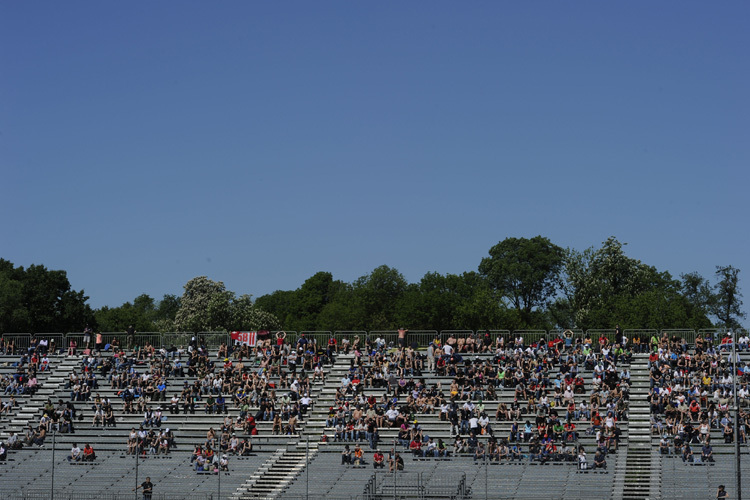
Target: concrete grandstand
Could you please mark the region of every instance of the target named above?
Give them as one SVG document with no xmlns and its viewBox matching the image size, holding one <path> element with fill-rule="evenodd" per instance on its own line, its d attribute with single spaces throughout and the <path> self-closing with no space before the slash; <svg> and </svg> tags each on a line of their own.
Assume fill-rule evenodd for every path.
<svg viewBox="0 0 750 500">
<path fill-rule="evenodd" d="M 224 334 L 137 335 L 133 340 L 117 334 L 105 334 L 106 346 L 85 348 L 81 335 L 4 335 L 0 347 L 0 436 L 6 456 L 0 463 L 0 494 L 7 499 L 143 498 L 140 486 L 150 477 L 154 499 L 281 498 L 301 499 L 552 498 L 581 499 L 714 498 L 720 484 L 735 498 L 735 433 L 739 430 L 743 473 L 750 471 L 745 425 L 748 415 L 747 383 L 750 377 L 747 332 L 735 332 L 739 350 L 740 419 L 737 423 L 731 397 L 731 338 L 723 331 L 566 331 L 554 332 L 300 332 L 262 338 L 255 347 L 236 345 Z"/>
</svg>

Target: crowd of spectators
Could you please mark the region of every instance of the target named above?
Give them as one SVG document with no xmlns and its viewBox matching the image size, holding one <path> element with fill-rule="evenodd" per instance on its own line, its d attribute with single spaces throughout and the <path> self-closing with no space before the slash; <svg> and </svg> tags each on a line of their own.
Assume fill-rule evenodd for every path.
<svg viewBox="0 0 750 500">
<path fill-rule="evenodd" d="M 255 347 L 222 344 L 215 356 L 194 337 L 186 347 L 157 348 L 149 343 L 122 348 L 116 339 L 104 346 L 99 333 L 93 350 L 86 341 L 86 354 L 65 385 L 71 401 L 46 402 L 38 427 L 30 424 L 19 442 L 41 446 L 51 429 L 73 433 L 77 402 L 92 406 L 91 426 L 116 426 L 115 408 L 110 400 L 97 394 L 100 384 L 106 384 L 122 401 L 122 413 L 144 415 L 140 428 L 130 430 L 127 453 L 168 453 L 174 445 L 174 435 L 160 428 L 167 415 L 199 412 L 226 416 L 220 431 L 201 445 L 201 451 L 243 455 L 252 452 L 252 441 L 235 436 L 238 431 L 248 436 L 257 434 L 257 422 L 269 421 L 272 434 L 296 435 L 312 405 L 311 384 L 326 377 L 325 367 L 341 352 L 354 353 L 349 369 L 339 382 L 326 424 L 333 440 L 362 451 L 361 444 L 377 450 L 381 428 L 395 429 L 400 449 L 419 457 L 471 456 L 475 461 L 523 459 L 586 463 L 588 467 L 606 467 L 606 455 L 617 449 L 620 433 L 619 422 L 627 420 L 630 383 L 629 363 L 634 352 L 649 352 L 651 427 L 661 438 L 660 451 L 690 460 L 712 461 L 711 433 L 731 443 L 738 425 L 741 443 L 746 443 L 746 423 L 750 416 L 744 408 L 737 423 L 729 411 L 732 396 L 731 335 L 713 339 L 698 335 L 693 349 L 684 339 L 662 335 L 625 339 L 618 327 L 615 337 L 565 334 L 526 340 L 523 336 L 451 335 L 444 342 L 434 338 L 425 352 L 408 343 L 405 329 L 400 330 L 398 347 L 381 339 L 330 339 L 324 346 L 303 334 L 294 342 L 287 342 L 283 332 L 263 338 Z M 34 394 L 37 372 L 48 369 L 50 342 L 34 340 L 29 348 L 19 353 L 11 341 L 1 340 L 0 351 L 20 355 L 13 374 L 2 374 L 0 390 L 11 399 L 0 404 L 0 414 L 10 412 L 18 395 Z M 419 415 L 434 414 L 451 429 L 452 446 L 425 433 L 419 423 Z M 740 405 L 748 407 L 750 367 L 745 363 L 738 367 Z M 595 436 L 596 452 L 591 465 L 578 443 L 581 431 Z M 746 352 L 750 343 L 746 333 L 737 339 L 738 349 Z M 100 355 L 110 349 L 112 356 Z"/>
<path fill-rule="evenodd" d="M 667 455 L 680 456 L 684 462 L 713 462 L 712 434 L 717 435 L 726 443 L 733 443 L 738 429 L 740 443 L 747 444 L 747 423 L 750 419 L 748 411 L 748 383 L 750 379 L 750 364 L 739 362 L 736 375 L 738 388 L 739 418 L 735 417 L 732 409 L 734 396 L 733 363 L 731 357 L 733 337 L 730 331 L 719 339 L 706 338 L 699 334 L 692 350 L 683 339 L 664 336 L 651 339 L 651 350 L 649 356 L 649 397 L 652 432 L 660 437 L 660 453 Z M 740 352 L 748 350 L 747 334 L 738 339 L 737 348 Z"/>
<path fill-rule="evenodd" d="M 349 371 L 340 381 L 334 405 L 329 409 L 327 425 L 335 442 L 367 442 L 372 450 L 377 447 L 380 428 L 397 428 L 396 445 L 418 457 L 441 457 L 452 453 L 442 439 L 435 440 L 426 434 L 419 423 L 418 415 L 438 413 L 440 420 L 448 424 L 453 438 L 452 454 L 473 456 L 475 460 L 508 460 L 526 457 L 544 462 L 550 460 L 577 461 L 578 424 L 587 432 L 595 436 L 597 451 L 603 457 L 617 448 L 620 435 L 618 422 L 626 420 L 630 381 L 629 362 L 633 354 L 632 346 L 621 340 L 613 343 L 605 336 L 595 340 L 587 336 L 575 338 L 570 331 L 561 336 L 527 342 L 521 336 L 509 338 L 488 335 L 458 337 L 451 335 L 444 344 L 436 338 L 424 354 L 411 345 L 389 350 L 384 344 L 365 345 L 364 353 L 355 348 Z M 494 429 L 502 421 L 510 425 L 510 432 L 502 437 Z M 379 398 L 372 394 L 371 388 L 386 388 Z M 487 402 L 498 402 L 491 410 Z"/>
</svg>

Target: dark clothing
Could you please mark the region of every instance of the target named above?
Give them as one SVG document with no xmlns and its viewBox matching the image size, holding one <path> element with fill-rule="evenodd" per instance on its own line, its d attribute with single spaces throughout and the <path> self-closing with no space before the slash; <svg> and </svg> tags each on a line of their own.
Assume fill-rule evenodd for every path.
<svg viewBox="0 0 750 500">
<path fill-rule="evenodd" d="M 151 500 L 152 496 L 153 487 L 153 483 L 149 481 L 146 481 L 141 484 L 141 486 L 143 490 L 143 500 Z"/>
</svg>

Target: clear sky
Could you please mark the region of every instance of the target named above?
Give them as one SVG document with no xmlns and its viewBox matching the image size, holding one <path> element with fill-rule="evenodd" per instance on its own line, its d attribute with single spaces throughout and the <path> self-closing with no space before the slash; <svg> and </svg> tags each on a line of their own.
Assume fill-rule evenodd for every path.
<svg viewBox="0 0 750 500">
<path fill-rule="evenodd" d="M 67 271 L 74 289 L 85 289 L 93 307 L 116 306 L 141 294 L 180 293 L 188 279 L 202 274 L 225 282 L 232 291 L 260 296 L 277 289 L 294 289 L 318 270 L 348 282 L 382 264 L 397 268 L 413 283 L 429 271 L 453 273 L 475 270 L 492 245 L 507 237 L 547 236 L 558 245 L 582 250 L 614 235 L 627 244 L 627 254 L 675 275 L 695 270 L 712 279 L 715 265 L 739 266 L 747 311 L 750 303 L 750 263 L 747 196 L 750 179 L 750 56 L 750 3 L 745 1 L 575 2 L 544 1 L 440 2 L 194 2 L 184 0 L 152 2 L 0 2 L 0 256 L 24 267 L 35 262 Z"/>
</svg>

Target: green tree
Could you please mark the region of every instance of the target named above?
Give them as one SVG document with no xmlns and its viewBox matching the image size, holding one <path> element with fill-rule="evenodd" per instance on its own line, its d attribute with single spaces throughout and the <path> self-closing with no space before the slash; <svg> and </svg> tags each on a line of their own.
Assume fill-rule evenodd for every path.
<svg viewBox="0 0 750 500">
<path fill-rule="evenodd" d="M 242 295 L 231 302 L 230 309 L 229 326 L 225 329 L 230 330 L 243 330 L 247 331 L 268 330 L 277 330 L 281 329 L 281 325 L 278 319 L 273 315 L 255 306 L 252 301 L 250 295 Z"/>
<path fill-rule="evenodd" d="M 297 331 L 296 317 L 291 311 L 295 308 L 294 303 L 296 299 L 296 291 L 292 290 L 285 291 L 283 290 L 278 290 L 269 294 L 259 297 L 255 302 L 256 307 L 266 311 L 280 319 L 283 329 Z"/>
<path fill-rule="evenodd" d="M 354 309 L 357 319 L 358 328 L 369 330 L 394 329 L 399 327 L 396 315 L 396 309 L 398 301 L 405 292 L 408 284 L 402 274 L 396 269 L 383 265 L 376 268 L 370 273 L 359 278 L 353 283 Z"/>
<path fill-rule="evenodd" d="M 83 291 L 72 290 L 65 271 L 59 270 L 49 270 L 42 265 L 32 265 L 27 268 L 17 267 L 5 259 L 0 259 L 0 331 L 5 332 L 29 333 L 48 332 L 63 332 L 77 331 L 93 321 L 93 312 L 87 302 L 88 298 Z"/>
<path fill-rule="evenodd" d="M 739 286 L 739 274 L 740 270 L 730 265 L 728 266 L 716 266 L 716 275 L 719 280 L 717 284 L 715 285 L 711 303 L 713 313 L 723 325 L 729 328 L 736 328 L 740 326 L 739 320 L 745 318 L 746 314 L 742 312 L 742 296 Z"/>
<path fill-rule="evenodd" d="M 336 297 L 345 299 L 344 295 L 350 292 L 343 282 L 333 280 L 332 274 L 327 272 L 319 272 L 306 280 L 301 287 L 293 291 L 283 291 L 279 290 L 259 298 L 255 302 L 256 306 L 281 318 L 284 329 L 298 331 L 307 331 L 320 329 L 321 315 L 327 307 L 331 311 L 329 307 Z M 334 328 L 333 326 L 327 326 L 323 329 Z"/>
<path fill-rule="evenodd" d="M 692 300 L 699 301 L 697 294 L 690 297 L 683 295 L 686 285 L 672 278 L 668 272 L 660 272 L 655 268 L 625 255 L 623 244 L 613 237 L 609 237 L 598 250 L 591 248 L 581 252 L 568 249 L 565 254 L 562 293 L 550 310 L 551 315 L 559 326 L 585 328 L 611 328 L 618 323 L 625 328 L 655 328 L 676 327 L 704 328 L 711 325 L 704 311 Z M 691 286 L 700 290 L 700 283 L 692 276 L 687 279 Z"/>
<path fill-rule="evenodd" d="M 28 311 L 24 305 L 23 282 L 16 277 L 14 272 L 13 265 L 6 260 L 0 259 L 0 332 L 4 333 L 15 332 L 15 333 L 28 331 L 30 322 Z M 8 263 L 10 267 L 5 267 Z"/>
<path fill-rule="evenodd" d="M 688 302 L 696 308 L 707 313 L 710 311 L 710 307 L 712 300 L 712 292 L 710 283 L 697 272 L 681 274 L 681 292 Z"/>
<path fill-rule="evenodd" d="M 105 306 L 95 311 L 96 323 L 98 329 L 102 331 L 113 332 L 120 332 L 125 331 L 131 324 L 138 332 L 146 332 L 155 331 L 156 327 L 154 323 L 155 311 L 154 299 L 145 293 L 135 298 L 133 302 L 126 302 L 118 307 L 113 307 Z"/>
<path fill-rule="evenodd" d="M 507 238 L 491 248 L 488 257 L 483 258 L 479 266 L 479 271 L 499 297 L 509 301 L 510 305 L 516 309 L 524 325 L 532 327 L 537 326 L 532 313 L 538 309 L 544 309 L 555 295 L 560 283 L 560 274 L 563 264 L 564 250 L 540 235 L 530 239 L 524 238 Z"/>
<path fill-rule="evenodd" d="M 161 333 L 174 331 L 176 330 L 175 323 L 176 314 L 180 307 L 181 298 L 172 294 L 165 294 L 162 299 L 158 302 L 154 315 L 154 328 Z"/>
</svg>

